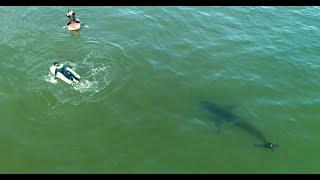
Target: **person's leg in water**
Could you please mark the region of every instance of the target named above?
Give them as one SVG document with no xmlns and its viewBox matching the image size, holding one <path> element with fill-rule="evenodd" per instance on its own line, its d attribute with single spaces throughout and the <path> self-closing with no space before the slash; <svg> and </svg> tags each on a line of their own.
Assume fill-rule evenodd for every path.
<svg viewBox="0 0 320 180">
<path fill-rule="evenodd" d="M 71 73 L 71 77 L 74 79 L 75 79 L 80 82 L 80 79 L 76 77 L 76 76 Z"/>
<path fill-rule="evenodd" d="M 74 80 L 72 79 L 74 79 L 80 82 L 80 79 L 78 78 L 70 72 L 66 70 L 66 75 L 65 76 L 72 81 Z"/>
<path fill-rule="evenodd" d="M 68 66 L 63 66 L 61 69 L 63 75 L 68 79 L 72 81 L 74 80 L 72 79 L 75 79 L 80 82 L 80 79 L 75 76 L 65 68 Z"/>
</svg>

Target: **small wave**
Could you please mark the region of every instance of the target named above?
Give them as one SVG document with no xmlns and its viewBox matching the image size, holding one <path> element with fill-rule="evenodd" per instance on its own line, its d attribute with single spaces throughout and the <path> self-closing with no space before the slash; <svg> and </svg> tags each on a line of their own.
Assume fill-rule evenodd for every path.
<svg viewBox="0 0 320 180">
<path fill-rule="evenodd" d="M 95 67 L 90 70 L 89 69 L 88 76 L 84 78 L 87 80 L 83 81 L 83 84 L 77 87 L 80 92 L 91 92 L 96 93 L 103 89 L 104 89 L 110 84 L 111 80 L 111 67 L 107 65 L 105 66 L 101 66 Z"/>
<path fill-rule="evenodd" d="M 55 77 L 50 73 L 47 74 L 49 75 L 43 76 L 44 80 L 53 84 L 56 84 L 57 82 L 57 80 L 53 78 Z"/>
<path fill-rule="evenodd" d="M 101 42 L 91 40 L 89 41 L 85 41 L 88 43 L 92 43 L 99 44 Z"/>
<path fill-rule="evenodd" d="M 83 92 L 87 92 L 93 89 L 91 88 L 94 87 L 94 83 L 87 80 L 83 80 L 85 81 L 80 81 L 82 82 L 78 83 L 73 84 L 74 89 L 80 91 L 81 93 Z M 98 90 L 94 90 L 97 92 L 98 92 Z M 94 89 L 96 89 L 95 87 Z"/>
</svg>

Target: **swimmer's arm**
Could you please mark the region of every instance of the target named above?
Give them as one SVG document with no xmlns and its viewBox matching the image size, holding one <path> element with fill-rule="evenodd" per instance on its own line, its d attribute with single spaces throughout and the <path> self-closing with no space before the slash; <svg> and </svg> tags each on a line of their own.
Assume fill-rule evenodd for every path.
<svg viewBox="0 0 320 180">
<path fill-rule="evenodd" d="M 85 27 L 88 28 L 89 26 L 85 25 L 87 24 L 81 21 L 79 20 L 81 19 L 76 19 L 76 22 L 79 23 Z"/>
<path fill-rule="evenodd" d="M 84 24 L 81 20 L 80 22 L 80 19 L 76 19 L 76 22 L 82 24 L 80 25 L 85 25 L 85 22 Z"/>
</svg>

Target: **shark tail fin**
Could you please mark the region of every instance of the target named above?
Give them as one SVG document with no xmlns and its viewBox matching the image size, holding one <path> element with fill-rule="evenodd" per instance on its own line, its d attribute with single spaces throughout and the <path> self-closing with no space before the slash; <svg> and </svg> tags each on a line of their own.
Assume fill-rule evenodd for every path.
<svg viewBox="0 0 320 180">
<path fill-rule="evenodd" d="M 274 151 L 274 149 L 279 147 L 279 144 L 269 143 L 266 143 L 262 144 L 254 144 L 254 148 L 260 148 L 269 149 Z"/>
</svg>

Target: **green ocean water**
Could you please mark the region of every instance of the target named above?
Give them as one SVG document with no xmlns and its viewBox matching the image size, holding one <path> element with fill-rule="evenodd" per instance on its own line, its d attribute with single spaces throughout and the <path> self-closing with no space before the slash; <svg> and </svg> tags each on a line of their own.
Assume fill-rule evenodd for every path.
<svg viewBox="0 0 320 180">
<path fill-rule="evenodd" d="M 0 7 L 0 173 L 320 173 L 319 111 L 320 103 L 319 92 L 320 64 L 319 7 L 139 7 Z M 262 132 L 269 141 L 281 145 L 274 151 L 253 148 L 253 144 L 260 144 L 259 140 L 232 124 L 223 124 L 221 133 L 214 122 L 219 118 L 202 107 L 200 101 L 211 101 L 223 107 L 233 107 L 233 113 L 246 120 Z M 48 82 L 50 66 L 54 60 L 73 64 L 87 86 L 78 88 L 60 81 L 55 84 Z M 78 33 L 72 33 L 63 27 L 67 21 L 65 13 L 70 8 L 76 11 L 76 16 L 85 24 Z"/>
</svg>

